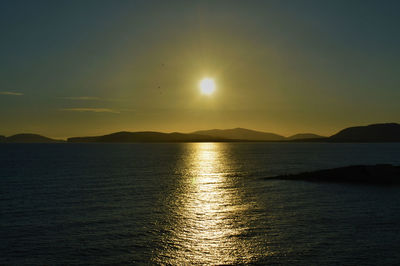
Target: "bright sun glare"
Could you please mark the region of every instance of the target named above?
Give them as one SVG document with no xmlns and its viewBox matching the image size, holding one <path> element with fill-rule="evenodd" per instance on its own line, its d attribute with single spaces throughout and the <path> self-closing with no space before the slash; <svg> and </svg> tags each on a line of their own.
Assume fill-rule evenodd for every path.
<svg viewBox="0 0 400 266">
<path fill-rule="evenodd" d="M 210 78 L 205 78 L 200 81 L 199 86 L 202 94 L 209 95 L 211 95 L 215 90 L 216 86 L 214 80 Z"/>
</svg>

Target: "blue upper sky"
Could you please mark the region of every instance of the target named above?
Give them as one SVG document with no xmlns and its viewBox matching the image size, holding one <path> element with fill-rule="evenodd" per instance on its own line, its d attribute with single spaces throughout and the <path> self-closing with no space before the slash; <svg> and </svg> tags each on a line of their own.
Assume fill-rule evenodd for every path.
<svg viewBox="0 0 400 266">
<path fill-rule="evenodd" d="M 400 66 L 399 1 L 106 1 L 16 1 L 0 1 L 0 134 L 8 135 L 21 132 L 33 132 L 55 137 L 100 134 L 121 130 L 191 131 L 209 128 L 245 127 L 288 135 L 308 131 L 328 135 L 347 126 L 381 122 L 400 122 Z M 198 83 L 204 77 L 213 77 L 218 87 L 214 95 L 206 96 L 199 94 Z"/>
</svg>

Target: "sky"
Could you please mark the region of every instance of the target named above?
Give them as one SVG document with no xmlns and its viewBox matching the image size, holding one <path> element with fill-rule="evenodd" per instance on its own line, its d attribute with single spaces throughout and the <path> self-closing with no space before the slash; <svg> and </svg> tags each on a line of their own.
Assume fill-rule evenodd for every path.
<svg viewBox="0 0 400 266">
<path fill-rule="evenodd" d="M 269 1 L 94 1 L 40 1 L 2 0 L 0 6 L 0 135 L 10 135 L 18 133 L 35 133 L 58 138 L 105 134 L 118 131 L 137 131 L 190 132 L 203 129 L 242 127 L 285 135 L 308 132 L 329 136 L 348 126 L 388 122 L 400 122 L 400 30 L 400 1 L 299 1 L 295 0 Z M 201 95 L 198 84 L 205 77 L 213 78 L 217 88 L 212 95 Z"/>
</svg>

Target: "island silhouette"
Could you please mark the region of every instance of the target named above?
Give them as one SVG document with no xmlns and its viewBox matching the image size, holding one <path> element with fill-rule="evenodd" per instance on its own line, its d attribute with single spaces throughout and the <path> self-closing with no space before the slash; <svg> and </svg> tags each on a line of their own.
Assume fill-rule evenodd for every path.
<svg viewBox="0 0 400 266">
<path fill-rule="evenodd" d="M 400 142 L 400 124 L 394 123 L 387 123 L 385 124 L 374 124 L 366 126 L 360 126 L 347 128 L 342 130 L 329 138 L 330 141 L 337 142 Z"/>
<path fill-rule="evenodd" d="M 192 132 L 195 134 L 204 135 L 214 137 L 225 139 L 251 140 L 254 141 L 261 141 L 265 140 L 270 141 L 278 141 L 285 140 L 285 137 L 277 134 L 267 132 L 263 132 L 242 128 L 236 128 L 232 129 L 221 129 L 203 130 Z"/>
<path fill-rule="evenodd" d="M 72 137 L 67 139 L 66 142 L 75 143 L 123 143 L 146 142 L 219 142 L 292 142 L 400 142 L 400 124 L 394 123 L 384 123 L 380 124 L 375 124 L 364 126 L 359 126 L 346 128 L 329 137 L 325 137 L 310 133 L 300 133 L 289 137 L 285 137 L 278 134 L 258 131 L 243 128 L 202 130 L 189 133 L 182 133 L 178 132 L 168 133 L 150 131 L 132 132 L 123 131 L 99 136 Z M 24 133 L 13 135 L 8 137 L 0 136 L 0 142 L 5 143 L 50 143 L 65 142 L 65 140 L 58 140 L 35 134 Z"/>
<path fill-rule="evenodd" d="M 16 134 L 8 137 L 0 136 L 0 142 L 17 143 L 47 143 L 64 142 L 66 142 L 62 140 L 58 140 L 46 137 L 41 135 L 29 133 L 24 133 L 20 134 Z"/>
</svg>

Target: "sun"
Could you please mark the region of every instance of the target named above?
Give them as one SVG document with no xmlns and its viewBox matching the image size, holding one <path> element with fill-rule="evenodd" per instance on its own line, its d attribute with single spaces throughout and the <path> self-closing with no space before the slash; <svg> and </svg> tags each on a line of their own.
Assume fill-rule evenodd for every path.
<svg viewBox="0 0 400 266">
<path fill-rule="evenodd" d="M 202 94 L 209 95 L 213 94 L 216 88 L 216 86 L 214 80 L 211 78 L 205 78 L 200 81 L 199 86 Z"/>
</svg>

